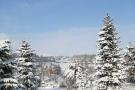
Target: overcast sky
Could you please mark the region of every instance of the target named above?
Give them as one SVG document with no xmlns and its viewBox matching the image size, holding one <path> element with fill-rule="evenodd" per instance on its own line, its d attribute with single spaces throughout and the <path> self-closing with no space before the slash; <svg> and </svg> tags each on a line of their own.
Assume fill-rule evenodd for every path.
<svg viewBox="0 0 135 90">
<path fill-rule="evenodd" d="M 103 19 L 106 15 L 106 13 L 109 13 L 112 18 L 120 37 L 122 42 L 121 41 L 120 47 L 121 47 L 125 48 L 128 43 L 128 42 L 132 42 L 135 41 L 135 0 L 0 0 L 0 39 L 9 39 L 13 42 L 12 43 L 14 49 L 18 48 L 19 45 L 22 40 L 27 40 L 31 44 L 33 49 L 35 49 L 37 54 L 44 55 L 63 55 L 86 54 L 92 54 L 96 53 L 97 49 L 96 45 L 96 41 L 98 37 L 97 34 L 100 30 L 103 25 Z"/>
</svg>

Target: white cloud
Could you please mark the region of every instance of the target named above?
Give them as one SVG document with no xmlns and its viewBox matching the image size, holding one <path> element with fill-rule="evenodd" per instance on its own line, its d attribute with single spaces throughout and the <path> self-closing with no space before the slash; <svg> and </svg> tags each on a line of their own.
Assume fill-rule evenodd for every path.
<svg viewBox="0 0 135 90">
<path fill-rule="evenodd" d="M 96 28 L 68 28 L 70 29 L 58 30 L 52 31 L 45 33 L 41 33 L 43 34 L 37 35 L 40 37 L 37 37 L 34 39 L 32 41 L 33 44 L 35 49 L 41 54 L 48 55 L 65 55 L 82 54 L 87 54 L 92 53 L 92 54 L 96 52 L 96 48 L 97 32 L 100 31 Z"/>
<path fill-rule="evenodd" d="M 0 33 L 0 40 L 5 40 L 9 39 L 9 36 L 8 35 L 4 33 Z"/>
<path fill-rule="evenodd" d="M 98 37 L 97 33 L 99 32 L 101 28 L 99 27 L 95 28 L 83 27 L 79 28 L 80 27 L 76 28 L 70 28 L 55 30 L 46 31 L 42 32 L 38 32 L 20 33 L 10 34 L 11 38 L 10 38 L 13 42 L 12 41 L 13 47 L 14 49 L 18 48 L 19 44 L 20 44 L 21 40 L 28 40 L 32 46 L 33 49 L 37 51 L 34 51 L 38 54 L 43 55 L 66 55 L 83 54 L 92 54 L 96 53 L 96 52 L 98 48 L 96 47 L 97 43 L 96 41 Z M 119 25 L 119 27 L 117 27 L 117 31 L 118 31 L 120 38 L 121 36 L 120 41 L 122 41 L 120 45 L 121 47 L 125 48 L 129 41 L 130 42 L 135 41 L 135 34 L 134 36 L 135 30 L 133 29 L 135 29 L 134 25 Z M 1 33 L 0 36 L 2 39 L 5 38 L 7 39 L 8 37 L 5 33 Z"/>
<path fill-rule="evenodd" d="M 65 55 L 82 54 L 92 54 L 96 53 L 96 52 L 98 48 L 96 47 L 97 43 L 97 41 L 96 43 L 98 37 L 97 33 L 99 32 L 101 28 L 100 27 L 98 28 L 72 28 L 57 30 L 44 33 L 41 34 L 40 32 L 39 36 L 41 36 L 36 38 L 38 39 L 33 39 L 36 41 L 34 42 L 33 43 L 34 47 L 40 54 L 49 55 Z M 121 40 L 120 47 L 125 48 L 128 43 L 128 42 L 132 42 L 135 41 L 135 29 L 134 25 L 120 25 L 120 26 L 116 28 L 118 32 L 118 36 L 120 36 L 120 42 Z"/>
</svg>

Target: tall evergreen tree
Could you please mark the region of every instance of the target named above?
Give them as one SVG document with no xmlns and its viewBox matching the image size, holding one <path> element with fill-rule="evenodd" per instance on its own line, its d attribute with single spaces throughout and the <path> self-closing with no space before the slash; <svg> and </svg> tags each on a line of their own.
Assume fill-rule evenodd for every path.
<svg viewBox="0 0 135 90">
<path fill-rule="evenodd" d="M 13 78 L 13 69 L 11 57 L 11 53 L 10 42 L 9 40 L 4 40 L 0 41 L 0 90 L 11 90 L 17 88 L 18 88 L 18 84 L 17 80 Z"/>
<path fill-rule="evenodd" d="M 100 90 L 109 90 L 109 88 L 115 88 L 115 89 L 121 85 L 120 79 L 121 67 L 121 63 L 120 65 L 121 60 L 120 49 L 118 47 L 119 39 L 117 35 L 118 34 L 115 29 L 114 25 L 113 25 L 111 17 L 107 14 L 107 15 L 104 19 L 104 26 L 98 34 L 99 36 L 98 43 L 99 49 L 96 59 L 96 71 L 97 71 L 95 75 L 96 75 L 97 79 L 97 89 Z"/>
<path fill-rule="evenodd" d="M 33 54 L 33 50 L 29 47 L 31 46 L 25 41 L 22 41 L 22 43 L 19 49 L 18 50 L 18 56 L 17 60 L 18 68 L 19 75 L 18 78 L 21 84 L 28 90 L 32 90 L 37 87 L 38 83 L 34 73 L 35 68 L 34 70 L 33 56 L 32 58 Z"/>
<path fill-rule="evenodd" d="M 128 47 L 127 45 L 127 50 L 125 56 L 124 55 L 125 59 L 125 64 L 127 76 L 127 81 L 133 84 L 135 84 L 135 45 L 134 45 L 131 43 L 129 43 Z"/>
</svg>

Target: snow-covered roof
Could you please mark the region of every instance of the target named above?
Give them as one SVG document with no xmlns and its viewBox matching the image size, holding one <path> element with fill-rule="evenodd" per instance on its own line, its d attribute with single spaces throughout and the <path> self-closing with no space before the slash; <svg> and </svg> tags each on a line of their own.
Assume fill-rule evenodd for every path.
<svg viewBox="0 0 135 90">
<path fill-rule="evenodd" d="M 131 49 L 135 48 L 134 46 L 130 44 L 130 45 L 127 46 L 127 48 Z"/>
</svg>

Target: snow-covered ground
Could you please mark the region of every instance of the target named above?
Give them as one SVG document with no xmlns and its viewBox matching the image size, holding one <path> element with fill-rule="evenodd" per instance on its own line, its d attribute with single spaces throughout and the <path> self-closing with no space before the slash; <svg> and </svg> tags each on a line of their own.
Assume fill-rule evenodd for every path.
<svg viewBox="0 0 135 90">
<path fill-rule="evenodd" d="M 67 89 L 55 88 L 51 88 L 39 87 L 38 90 L 65 90 Z"/>
<path fill-rule="evenodd" d="M 56 88 L 50 88 L 40 87 L 36 90 L 66 90 L 68 89 Z M 126 86 L 121 89 L 123 90 L 135 90 L 135 86 Z M 86 89 L 89 90 L 95 90 L 93 89 L 89 88 L 91 89 Z M 77 90 L 81 90 L 83 89 L 79 89 Z M 73 88 L 72 90 L 74 90 Z"/>
<path fill-rule="evenodd" d="M 135 90 L 135 86 L 125 86 L 121 89 L 124 90 Z"/>
</svg>

